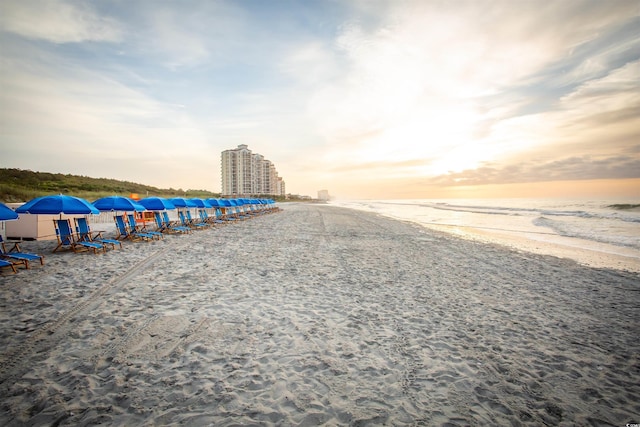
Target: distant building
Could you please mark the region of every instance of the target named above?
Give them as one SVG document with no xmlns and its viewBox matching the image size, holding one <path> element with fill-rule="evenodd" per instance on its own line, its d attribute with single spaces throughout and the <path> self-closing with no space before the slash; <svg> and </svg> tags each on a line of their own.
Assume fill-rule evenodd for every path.
<svg viewBox="0 0 640 427">
<path fill-rule="evenodd" d="M 274 196 L 285 195 L 285 187 L 284 180 L 278 176 L 276 169 L 272 162 L 266 159 L 260 154 L 251 152 L 247 145 L 241 144 L 235 149 L 226 150 L 221 153 L 221 170 L 222 196 L 231 196 L 273 195 Z"/>
<path fill-rule="evenodd" d="M 276 176 L 275 190 L 275 194 L 283 196 L 286 194 L 286 188 L 284 180 L 280 177 Z"/>
<path fill-rule="evenodd" d="M 318 200 L 323 201 L 329 201 L 330 199 L 330 198 L 328 190 L 319 190 L 318 193 Z"/>
</svg>

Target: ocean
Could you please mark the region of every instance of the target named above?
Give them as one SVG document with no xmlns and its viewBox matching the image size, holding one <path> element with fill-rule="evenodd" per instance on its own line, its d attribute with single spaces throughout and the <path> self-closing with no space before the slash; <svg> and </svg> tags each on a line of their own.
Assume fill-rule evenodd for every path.
<svg viewBox="0 0 640 427">
<path fill-rule="evenodd" d="M 606 268 L 618 268 L 640 271 L 640 205 L 637 200 L 502 199 L 418 199 L 414 200 L 389 200 L 331 201 L 333 205 L 373 212 L 396 219 L 414 222 L 423 226 L 453 234 L 460 237 L 504 245 L 520 250 L 569 258 L 590 266 Z"/>
</svg>

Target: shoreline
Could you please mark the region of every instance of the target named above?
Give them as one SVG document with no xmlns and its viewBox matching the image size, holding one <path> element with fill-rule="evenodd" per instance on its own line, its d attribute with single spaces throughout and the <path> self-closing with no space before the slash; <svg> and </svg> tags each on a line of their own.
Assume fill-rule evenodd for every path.
<svg viewBox="0 0 640 427">
<path fill-rule="evenodd" d="M 511 224 L 512 229 L 495 227 L 484 224 L 473 224 L 441 223 L 440 219 L 410 214 L 401 210 L 394 210 L 390 211 L 374 209 L 366 205 L 348 203 L 344 205 L 338 203 L 333 206 L 348 208 L 366 212 L 376 213 L 395 220 L 406 221 L 459 238 L 490 244 L 497 244 L 514 251 L 526 251 L 532 253 L 574 260 L 585 266 L 608 269 L 623 270 L 640 274 L 640 251 L 636 248 L 589 240 L 574 236 L 565 236 L 551 232 L 546 232 L 523 228 L 521 224 Z"/>
<path fill-rule="evenodd" d="M 46 254 L 45 266 L 0 277 L 0 394 L 2 398 L 2 425 L 44 424 L 83 425 L 102 422 L 112 425 L 226 425 L 445 424 L 458 425 L 623 424 L 633 421 L 640 410 L 635 398 L 640 392 L 638 328 L 639 276 L 628 272 L 586 267 L 569 260 L 517 251 L 454 237 L 413 224 L 355 210 L 324 205 L 285 204 L 283 212 L 152 243 L 125 243 L 125 249 L 104 254 Z M 37 242 L 33 247 L 53 248 L 53 242 Z"/>
<path fill-rule="evenodd" d="M 459 233 L 452 232 L 446 229 L 459 228 L 459 226 L 449 226 L 433 224 L 425 224 L 424 227 L 446 233 L 465 239 L 473 240 L 483 243 L 501 245 L 509 250 L 518 251 L 524 251 L 535 254 L 572 260 L 587 267 L 618 270 L 636 273 L 640 273 L 640 260 L 637 256 L 637 251 L 622 247 L 615 247 L 615 253 L 607 249 L 612 245 L 604 244 L 599 244 L 599 250 L 592 250 L 578 244 L 573 243 L 569 240 L 581 241 L 575 237 L 570 239 L 559 236 L 552 236 L 556 239 L 545 240 L 536 235 L 529 235 L 524 231 L 521 237 L 504 233 L 490 232 L 469 226 Z M 592 241 L 589 246 L 594 246 Z"/>
</svg>

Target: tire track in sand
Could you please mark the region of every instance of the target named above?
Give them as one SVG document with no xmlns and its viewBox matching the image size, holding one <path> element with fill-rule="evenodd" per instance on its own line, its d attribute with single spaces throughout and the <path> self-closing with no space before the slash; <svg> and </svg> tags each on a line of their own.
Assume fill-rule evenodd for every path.
<svg viewBox="0 0 640 427">
<path fill-rule="evenodd" d="M 162 255 L 177 248 L 172 246 L 158 251 L 135 264 L 118 276 L 113 278 L 101 286 L 86 298 L 65 312 L 56 319 L 46 324 L 40 329 L 34 332 L 24 343 L 1 356 L 0 367 L 0 384 L 4 390 L 11 385 L 12 380 L 22 375 L 35 353 L 41 353 L 58 341 L 61 335 L 65 335 L 70 332 L 72 319 L 89 308 L 93 303 L 114 287 L 125 284 L 135 275 L 148 268 Z"/>
</svg>

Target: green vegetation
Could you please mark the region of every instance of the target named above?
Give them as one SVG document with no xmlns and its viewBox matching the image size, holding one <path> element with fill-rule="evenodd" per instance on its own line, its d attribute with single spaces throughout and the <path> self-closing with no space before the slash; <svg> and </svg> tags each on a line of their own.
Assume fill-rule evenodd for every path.
<svg viewBox="0 0 640 427">
<path fill-rule="evenodd" d="M 12 202 L 25 202 L 36 197 L 52 194 L 62 194 L 76 196 L 92 201 L 102 197 L 116 195 L 129 196 L 132 192 L 142 197 L 152 196 L 167 197 L 196 197 L 203 198 L 220 197 L 220 194 L 202 190 L 163 189 L 136 183 L 103 178 L 95 178 L 66 174 L 57 174 L 42 172 L 35 172 L 27 170 L 0 168 L 0 201 L 7 203 Z"/>
</svg>

